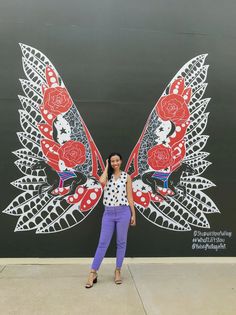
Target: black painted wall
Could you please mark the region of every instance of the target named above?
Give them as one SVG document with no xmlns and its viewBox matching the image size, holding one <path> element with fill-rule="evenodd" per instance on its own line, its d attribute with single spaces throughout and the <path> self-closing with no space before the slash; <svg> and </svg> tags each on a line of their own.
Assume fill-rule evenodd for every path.
<svg viewBox="0 0 236 315">
<path fill-rule="evenodd" d="M 194 229 L 190 232 L 174 232 L 158 228 L 137 213 L 137 226 L 129 230 L 127 257 L 152 256 L 236 256 L 235 235 L 236 231 L 235 183 L 236 179 L 235 164 L 236 157 L 235 136 L 236 99 L 235 94 L 236 55 L 235 24 L 236 1 L 231 0 L 222 1 L 214 0 L 195 1 L 191 0 L 152 0 L 143 1 L 98 0 L 37 1 L 23 0 L 5 1 L 0 2 L 0 80 L 1 176 L 0 186 L 1 195 L 0 212 L 4 209 L 20 191 L 9 184 L 22 175 L 13 163 L 17 159 L 11 152 L 21 147 L 15 133 L 21 130 L 18 112 L 20 105 L 16 95 L 22 94 L 18 78 L 24 78 L 21 62 L 21 51 L 17 43 L 21 42 L 37 48 L 49 57 L 62 77 L 104 159 L 113 150 L 120 151 L 124 157 L 124 165 L 138 139 L 150 112 L 166 86 L 178 70 L 189 60 L 199 54 L 208 53 L 207 62 L 210 66 L 207 80 L 209 84 L 205 96 L 212 98 L 208 108 L 210 115 L 206 134 L 210 135 L 206 148 L 211 154 L 209 160 L 213 163 L 204 174 L 217 185 L 206 192 L 217 205 L 221 213 L 207 216 L 211 226 L 210 231 L 232 233 L 232 237 L 224 236 L 225 250 L 192 250 L 193 232 L 200 229 Z M 17 217 L 0 214 L 0 257 L 76 257 L 93 256 L 97 245 L 103 208 L 101 201 L 94 211 L 82 223 L 67 231 L 49 235 L 37 235 L 33 232 L 14 232 Z M 115 245 L 114 238 L 106 256 L 115 256 Z"/>
</svg>

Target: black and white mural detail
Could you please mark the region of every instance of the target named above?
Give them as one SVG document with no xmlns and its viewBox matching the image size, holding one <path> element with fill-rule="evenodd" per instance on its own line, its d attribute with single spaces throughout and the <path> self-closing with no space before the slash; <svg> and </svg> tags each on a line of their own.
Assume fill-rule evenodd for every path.
<svg viewBox="0 0 236 315">
<path fill-rule="evenodd" d="M 61 78 L 53 65 L 48 58 L 36 49 L 20 43 L 23 56 L 23 67 L 27 79 L 20 80 L 24 94 L 19 96 L 22 107 L 19 111 L 22 131 L 17 134 L 22 148 L 14 152 L 18 159 L 15 163 L 24 176 L 11 183 L 24 192 L 13 200 L 3 212 L 7 214 L 19 217 L 14 231 L 23 231 L 34 230 L 38 233 L 54 233 L 70 228 L 84 220 L 92 211 L 101 197 L 103 188 L 98 180 L 102 172 L 104 165 L 99 152 L 86 126 L 72 100 Z"/>
<path fill-rule="evenodd" d="M 103 188 L 98 180 L 104 168 L 101 156 L 86 126 L 56 69 L 47 57 L 35 48 L 20 43 L 23 56 L 23 67 L 27 79 L 21 80 L 24 95 L 19 96 L 22 107 L 19 111 L 22 131 L 17 134 L 22 148 L 14 152 L 18 159 L 15 163 L 24 176 L 11 184 L 23 191 L 9 205 L 3 212 L 7 214 L 19 217 L 14 231 L 24 231 L 33 230 L 37 233 L 53 233 L 69 229 L 84 220 L 92 211 L 101 197 Z M 204 191 L 215 185 L 203 176 L 204 172 L 211 163 L 205 159 L 210 155 L 204 149 L 209 136 L 203 134 L 207 124 L 209 114 L 206 109 L 210 99 L 203 97 L 207 85 L 206 80 L 208 67 L 205 63 L 206 55 L 199 55 L 188 62 L 179 70 L 166 88 L 150 114 L 143 131 L 129 158 L 125 170 L 131 175 L 133 182 L 133 195 L 136 207 L 143 217 L 156 226 L 173 231 L 190 231 L 193 227 L 210 228 L 206 214 L 220 213 L 217 207 Z"/>
<path fill-rule="evenodd" d="M 131 154 L 125 170 L 131 175 L 133 182 L 133 194 L 136 208 L 150 222 L 162 228 L 178 231 L 189 231 L 193 226 L 203 228 L 210 228 L 210 224 L 207 219 L 206 214 L 219 212 L 217 207 L 204 191 L 215 185 L 203 176 L 204 172 L 211 163 L 205 159 L 210 154 L 203 150 L 209 137 L 203 133 L 207 125 L 209 113 L 205 112 L 210 99 L 203 97 L 207 85 L 206 81 L 208 66 L 204 64 L 207 54 L 197 56 L 184 65 L 177 73 L 166 88 L 149 116 L 143 131 L 136 145 Z"/>
</svg>

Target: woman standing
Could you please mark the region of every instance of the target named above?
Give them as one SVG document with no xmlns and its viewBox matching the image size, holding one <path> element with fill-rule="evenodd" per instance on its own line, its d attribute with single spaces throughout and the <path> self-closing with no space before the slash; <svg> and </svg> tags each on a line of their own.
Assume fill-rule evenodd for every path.
<svg viewBox="0 0 236 315">
<path fill-rule="evenodd" d="M 104 190 L 103 203 L 105 207 L 105 210 L 103 214 L 101 230 L 98 246 L 91 267 L 87 283 L 85 287 L 90 289 L 97 280 L 97 271 L 99 268 L 104 257 L 111 240 L 113 233 L 116 227 L 116 241 L 117 245 L 116 256 L 116 267 L 114 280 L 116 284 L 121 284 L 122 282 L 120 273 L 126 250 L 127 236 L 129 225 L 134 226 L 136 225 L 136 218 L 132 193 L 132 183 L 130 175 L 123 171 L 121 171 L 122 158 L 119 153 L 112 153 L 106 161 L 106 166 L 104 171 L 99 180 L 102 185 L 105 185 Z"/>
</svg>

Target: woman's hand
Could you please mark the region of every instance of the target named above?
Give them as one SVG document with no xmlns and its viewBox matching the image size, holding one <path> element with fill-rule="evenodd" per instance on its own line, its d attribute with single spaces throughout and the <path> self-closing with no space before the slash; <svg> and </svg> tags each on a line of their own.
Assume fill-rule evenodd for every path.
<svg viewBox="0 0 236 315">
<path fill-rule="evenodd" d="M 132 226 L 136 226 L 136 216 L 134 215 L 131 216 L 130 225 Z"/>
<path fill-rule="evenodd" d="M 106 164 L 105 168 L 108 169 L 109 161 L 109 159 L 106 159 Z"/>
<path fill-rule="evenodd" d="M 105 185 L 107 181 L 108 175 L 108 171 L 109 161 L 110 160 L 106 159 L 106 165 L 102 175 L 100 176 L 99 181 L 102 185 Z"/>
</svg>

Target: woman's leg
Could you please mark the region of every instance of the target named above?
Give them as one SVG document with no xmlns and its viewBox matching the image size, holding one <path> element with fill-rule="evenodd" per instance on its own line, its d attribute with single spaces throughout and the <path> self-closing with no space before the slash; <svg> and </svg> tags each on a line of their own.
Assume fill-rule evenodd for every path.
<svg viewBox="0 0 236 315">
<path fill-rule="evenodd" d="M 117 269 L 121 269 L 121 268 L 124 258 L 126 250 L 127 239 L 128 229 L 130 224 L 131 212 L 129 207 L 128 206 L 126 207 L 122 206 L 119 213 L 119 209 L 117 209 L 117 213 L 116 232 L 116 240 L 117 244 L 116 259 L 116 267 Z"/>
<path fill-rule="evenodd" d="M 106 210 L 103 215 L 100 236 L 98 246 L 91 267 L 92 270 L 98 270 L 105 255 L 113 234 L 115 226 L 114 214 L 112 210 L 107 210 L 111 212 L 108 213 Z"/>
</svg>

